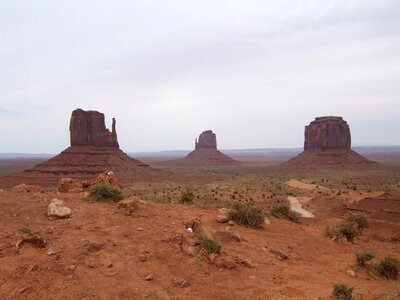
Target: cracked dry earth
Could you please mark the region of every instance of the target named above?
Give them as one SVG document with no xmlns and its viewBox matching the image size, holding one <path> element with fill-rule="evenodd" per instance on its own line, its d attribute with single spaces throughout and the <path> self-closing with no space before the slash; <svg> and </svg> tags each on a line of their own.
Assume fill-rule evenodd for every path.
<svg viewBox="0 0 400 300">
<path fill-rule="evenodd" d="M 355 294 L 365 299 L 395 299 L 400 282 L 384 280 L 365 270 L 355 268 L 355 252 L 366 249 L 374 249 L 380 258 L 389 253 L 400 256 L 400 224 L 380 221 L 374 221 L 354 243 L 337 243 L 324 237 L 323 232 L 326 224 L 337 224 L 341 219 L 325 218 L 303 219 L 300 225 L 284 220 L 271 219 L 271 223 L 260 229 L 252 229 L 237 225 L 231 226 L 215 222 L 218 211 L 177 204 L 163 204 L 141 201 L 137 210 L 130 215 L 113 203 L 103 202 L 87 203 L 79 193 L 59 194 L 55 192 L 37 193 L 17 193 L 3 190 L 0 194 L 0 299 L 211 299 L 316 299 L 330 296 L 334 282 L 343 282 L 355 288 Z M 183 224 L 191 218 L 198 218 L 208 231 L 227 230 L 240 234 L 244 241 L 228 240 L 221 243 L 223 255 L 250 263 L 238 264 L 231 269 L 217 266 L 200 257 L 193 257 L 183 254 L 179 245 L 170 241 L 171 237 L 186 230 Z M 62 199 L 72 211 L 71 219 L 49 220 L 46 215 L 48 205 L 52 198 Z M 26 241 L 16 248 L 17 243 L 27 235 L 17 231 L 24 228 L 45 241 L 45 246 Z M 282 259 L 279 252 L 287 253 L 288 259 Z M 347 271 L 352 269 L 356 272 L 354 278 Z"/>
</svg>

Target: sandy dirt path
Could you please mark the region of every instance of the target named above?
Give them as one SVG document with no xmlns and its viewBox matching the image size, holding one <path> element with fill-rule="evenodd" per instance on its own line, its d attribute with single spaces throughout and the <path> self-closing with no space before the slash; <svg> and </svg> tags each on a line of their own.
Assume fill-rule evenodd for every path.
<svg viewBox="0 0 400 300">
<path fill-rule="evenodd" d="M 300 213 L 302 217 L 309 218 L 313 218 L 315 217 L 314 214 L 302 208 L 302 204 L 298 201 L 297 197 L 290 196 L 289 195 L 287 199 L 288 199 L 290 203 L 290 209 L 294 211 Z"/>
</svg>

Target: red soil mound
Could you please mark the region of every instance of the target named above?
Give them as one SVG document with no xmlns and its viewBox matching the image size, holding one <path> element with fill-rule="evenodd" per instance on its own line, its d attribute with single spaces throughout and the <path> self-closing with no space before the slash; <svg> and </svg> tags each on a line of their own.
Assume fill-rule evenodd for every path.
<svg viewBox="0 0 400 300">
<path fill-rule="evenodd" d="M 307 167 L 330 166 L 340 166 L 344 167 L 349 166 L 368 166 L 376 162 L 371 161 L 352 150 L 344 149 L 311 149 L 304 151 L 295 157 L 290 159 L 286 164 L 298 167 Z"/>
<path fill-rule="evenodd" d="M 393 222 L 400 223 L 400 190 L 392 193 L 385 193 L 377 197 L 364 199 L 352 204 L 349 208 L 353 210 L 361 211 L 369 214 L 372 218 L 377 219 Z"/>
<path fill-rule="evenodd" d="M 71 146 L 58 155 L 47 161 L 36 165 L 33 168 L 20 173 L 10 175 L 0 178 L 0 186 L 5 187 L 10 187 L 19 183 L 36 184 L 43 186 L 49 186 L 56 185 L 61 178 L 66 177 L 81 179 L 90 179 L 95 177 L 104 171 L 111 170 L 124 182 L 139 180 L 144 180 L 161 177 L 167 173 L 160 170 L 153 169 L 139 160 L 130 157 L 118 148 L 106 147 Z"/>
</svg>

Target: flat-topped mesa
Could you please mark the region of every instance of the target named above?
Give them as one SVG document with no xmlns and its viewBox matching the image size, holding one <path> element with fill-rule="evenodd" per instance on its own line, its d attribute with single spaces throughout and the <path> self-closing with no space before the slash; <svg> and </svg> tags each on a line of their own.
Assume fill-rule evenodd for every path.
<svg viewBox="0 0 400 300">
<path fill-rule="evenodd" d="M 104 114 L 96 111 L 85 111 L 81 109 L 77 109 L 72 112 L 70 123 L 70 136 L 71 146 L 81 146 L 104 147 L 109 147 L 120 148 L 117 139 L 116 126 L 116 122 L 114 118 L 112 120 L 112 133 L 107 129 L 105 125 L 105 119 Z"/>
<path fill-rule="evenodd" d="M 200 133 L 198 141 L 196 138 L 195 143 L 195 149 L 217 149 L 216 134 L 211 131 L 213 130 L 207 130 Z"/>
<path fill-rule="evenodd" d="M 351 149 L 351 138 L 349 125 L 347 123 L 342 117 L 326 116 L 322 117 L 317 117 L 309 125 L 305 127 L 305 132 L 304 151 L 296 156 L 288 160 L 286 164 L 301 168 L 326 167 L 333 166 L 331 167 L 365 166 L 375 163 L 362 156 Z"/>
<path fill-rule="evenodd" d="M 305 126 L 305 133 L 304 150 L 313 149 L 351 149 L 351 138 L 349 125 L 347 123 L 342 117 L 325 116 L 323 117 L 317 117 L 307 126 Z"/>
</svg>

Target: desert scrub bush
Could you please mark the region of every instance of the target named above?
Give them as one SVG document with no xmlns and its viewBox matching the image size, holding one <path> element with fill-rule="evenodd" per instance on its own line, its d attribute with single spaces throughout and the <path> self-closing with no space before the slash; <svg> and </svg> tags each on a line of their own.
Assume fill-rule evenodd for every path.
<svg viewBox="0 0 400 300">
<path fill-rule="evenodd" d="M 326 237 L 330 238 L 332 240 L 336 240 L 340 238 L 341 237 L 340 230 L 338 226 L 326 226 L 325 228 L 325 232 L 324 232 Z"/>
<path fill-rule="evenodd" d="M 194 200 L 195 197 L 193 193 L 188 191 L 184 191 L 186 192 L 182 192 L 179 201 L 179 203 L 184 204 L 192 204 Z"/>
<path fill-rule="evenodd" d="M 120 189 L 112 185 L 108 184 L 98 184 L 90 187 L 88 193 L 89 191 L 89 197 L 88 195 L 87 200 L 97 201 L 100 200 L 107 200 L 118 201 L 122 199 L 123 199 L 122 192 Z"/>
<path fill-rule="evenodd" d="M 358 235 L 359 237 L 360 232 L 356 223 L 348 222 L 346 221 L 342 223 L 339 228 L 340 235 L 344 237 L 347 241 L 352 242 Z"/>
<path fill-rule="evenodd" d="M 369 227 L 370 223 L 368 215 L 361 213 L 349 213 L 344 220 L 340 225 L 335 227 L 329 226 L 325 227 L 325 235 L 333 240 L 339 240 L 344 239 L 350 242 L 352 242 L 356 237 L 360 235 L 364 228 Z"/>
<path fill-rule="evenodd" d="M 265 219 L 264 213 L 261 208 L 256 207 L 249 204 L 242 203 L 237 202 L 233 206 L 229 214 L 231 219 L 237 223 L 237 224 L 246 225 L 253 228 L 257 228 L 261 227 L 264 223 Z"/>
<path fill-rule="evenodd" d="M 362 229 L 368 228 L 370 225 L 370 220 L 368 215 L 364 213 L 356 212 L 351 212 L 353 213 L 349 213 L 346 217 L 345 222 L 347 222 L 355 224 L 357 229 L 360 233 L 364 230 Z"/>
<path fill-rule="evenodd" d="M 345 222 L 338 226 L 326 226 L 325 229 L 325 236 L 331 239 L 332 240 L 345 240 L 351 242 L 359 235 L 359 232 L 356 227 L 353 223 Z"/>
<path fill-rule="evenodd" d="M 280 203 L 272 206 L 270 210 L 270 212 L 273 217 L 280 218 L 284 218 L 296 223 L 300 223 L 300 214 L 291 210 L 289 204 L 285 203 Z"/>
<path fill-rule="evenodd" d="M 380 276 L 384 277 L 391 280 L 395 280 L 395 279 L 399 278 L 400 266 L 400 260 L 390 255 L 386 255 L 376 266 L 376 270 Z"/>
<path fill-rule="evenodd" d="M 205 238 L 201 238 L 200 240 L 200 244 L 203 249 L 209 254 L 214 253 L 219 253 L 221 247 L 217 241 L 211 239 Z"/>
<path fill-rule="evenodd" d="M 375 252 L 371 250 L 365 250 L 367 251 L 363 251 L 356 253 L 356 257 L 357 265 L 362 266 L 364 266 L 366 262 L 367 262 L 375 258 Z"/>
<path fill-rule="evenodd" d="M 334 284 L 332 295 L 335 299 L 340 300 L 354 300 L 355 298 L 353 295 L 353 288 L 343 283 L 336 283 L 338 284 Z"/>
</svg>

